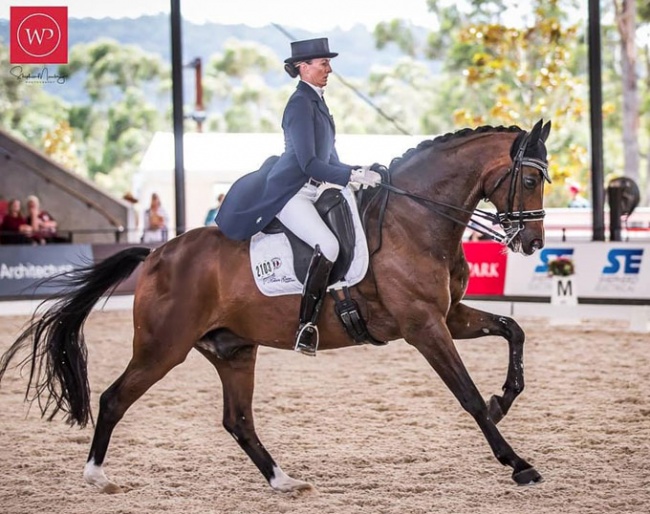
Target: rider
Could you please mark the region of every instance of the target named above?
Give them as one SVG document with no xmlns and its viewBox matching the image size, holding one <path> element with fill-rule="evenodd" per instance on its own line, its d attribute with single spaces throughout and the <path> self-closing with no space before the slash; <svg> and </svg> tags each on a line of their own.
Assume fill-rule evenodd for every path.
<svg viewBox="0 0 650 514">
<path fill-rule="evenodd" d="M 318 187 L 324 182 L 345 186 L 350 182 L 372 187 L 381 183 L 381 176 L 367 166 L 359 167 L 340 162 L 335 147 L 335 128 L 333 119 L 323 98 L 323 91 L 332 70 L 329 60 L 339 54 L 330 51 L 327 37 L 291 42 L 291 57 L 286 59 L 284 69 L 293 78 L 300 77 L 297 87 L 286 105 L 282 121 L 285 143 L 284 153 L 278 158 L 269 158 L 259 170 L 243 177 L 234 183 L 224 200 L 215 221 L 225 235 L 231 239 L 245 240 L 266 227 L 276 216 L 291 232 L 311 246 L 314 250 L 305 280 L 300 307 L 299 327 L 296 337 L 295 350 L 308 355 L 315 355 L 318 339 L 316 325 L 321 305 L 327 290 L 329 275 L 339 253 L 339 244 L 337 239 L 320 217 L 314 205 L 319 195 Z"/>
</svg>

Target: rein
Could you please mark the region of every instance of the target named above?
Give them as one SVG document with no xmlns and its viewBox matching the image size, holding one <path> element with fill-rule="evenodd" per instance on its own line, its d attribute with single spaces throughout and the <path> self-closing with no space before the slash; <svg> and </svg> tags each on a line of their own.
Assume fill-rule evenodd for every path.
<svg viewBox="0 0 650 514">
<path fill-rule="evenodd" d="M 468 214 L 474 217 L 481 218 L 490 221 L 494 224 L 501 224 L 500 215 L 478 209 L 472 211 L 453 205 L 424 197 L 404 190 L 387 183 L 382 182 L 378 185 L 389 192 L 410 198 L 425 206 L 431 211 L 459 225 L 467 227 L 471 224 L 473 229 L 486 235 L 498 242 L 502 242 L 506 239 L 505 236 L 478 221 L 471 219 L 470 222 L 465 222 L 451 215 L 439 208 L 440 207 Z"/>
<path fill-rule="evenodd" d="M 378 185 L 388 192 L 407 197 L 423 205 L 433 212 L 459 225 L 470 228 L 504 245 L 509 245 L 519 232 L 523 231 L 525 222 L 543 220 L 546 212 L 542 209 L 529 211 L 523 210 L 523 194 L 520 194 L 520 201 L 519 210 L 513 210 L 513 204 L 517 185 L 521 193 L 523 186 L 523 177 L 521 170 L 523 166 L 532 167 L 540 171 L 544 179 L 550 183 L 547 163 L 539 159 L 524 156 L 529 140 L 530 133 L 525 133 L 514 157 L 512 166 L 497 182 L 485 199 L 488 200 L 501 185 L 507 177 L 511 177 L 508 199 L 508 206 L 506 211 L 493 213 L 479 209 L 472 211 L 450 204 L 428 198 L 399 188 L 390 184 L 390 174 L 386 170 L 382 174 L 382 182 Z M 447 213 L 440 208 L 448 209 L 461 213 L 470 214 L 470 220 L 465 222 Z M 488 221 L 495 225 L 501 226 L 505 233 L 500 233 L 479 221 L 476 218 Z M 387 194 L 380 209 L 379 224 L 382 225 L 388 198 Z M 381 229 L 379 246 L 381 248 Z"/>
</svg>

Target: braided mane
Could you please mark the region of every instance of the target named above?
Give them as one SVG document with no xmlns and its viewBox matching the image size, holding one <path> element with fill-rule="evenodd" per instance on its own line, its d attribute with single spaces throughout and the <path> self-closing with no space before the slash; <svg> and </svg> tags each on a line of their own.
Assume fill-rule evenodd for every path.
<svg viewBox="0 0 650 514">
<path fill-rule="evenodd" d="M 464 128 L 454 132 L 450 132 L 443 135 L 438 136 L 433 139 L 425 140 L 421 142 L 414 148 L 410 148 L 400 157 L 395 157 L 391 162 L 389 168 L 391 169 L 405 162 L 413 156 L 421 151 L 426 149 L 470 136 L 494 132 L 522 132 L 521 128 L 517 126 L 495 126 L 486 125 L 475 128 Z"/>
</svg>

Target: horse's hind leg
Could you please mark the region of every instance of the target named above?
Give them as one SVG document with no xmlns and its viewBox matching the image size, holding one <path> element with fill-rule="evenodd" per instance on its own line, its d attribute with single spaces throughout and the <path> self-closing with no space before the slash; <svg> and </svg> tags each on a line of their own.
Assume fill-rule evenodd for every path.
<svg viewBox="0 0 650 514">
<path fill-rule="evenodd" d="M 503 336 L 508 342 L 509 348 L 509 359 L 507 375 L 503 388 L 503 396 L 493 395 L 488 403 L 489 413 L 494 423 L 498 423 L 508 412 L 514 401 L 524 388 L 523 353 L 525 335 L 522 329 L 512 318 L 493 314 L 469 307 L 459 302 L 450 312 L 447 318 L 447 325 L 454 339 L 469 339 L 493 335 Z"/>
<path fill-rule="evenodd" d="M 121 492 L 121 488 L 108 480 L 102 468 L 112 433 L 115 427 L 130 406 L 138 399 L 153 385 L 161 379 L 174 367 L 184 361 L 191 347 L 185 349 L 178 346 L 157 344 L 153 350 L 153 344 L 148 345 L 156 354 L 145 351 L 135 352 L 125 371 L 100 397 L 100 407 L 94 435 L 84 473 L 84 478 L 87 483 L 99 487 L 103 492 L 112 493 Z M 141 342 L 134 346 L 143 347 Z M 163 348 L 172 350 L 164 353 Z"/>
<path fill-rule="evenodd" d="M 196 344 L 196 348 L 215 366 L 222 382 L 224 407 L 223 414 L 223 425 L 255 464 L 274 490 L 285 492 L 307 489 L 313 487 L 308 483 L 294 479 L 284 473 L 260 441 L 255 430 L 252 408 L 252 403 L 254 388 L 254 376 L 257 348 L 252 342 L 240 338 L 227 330 L 219 330 L 210 334 Z"/>
</svg>

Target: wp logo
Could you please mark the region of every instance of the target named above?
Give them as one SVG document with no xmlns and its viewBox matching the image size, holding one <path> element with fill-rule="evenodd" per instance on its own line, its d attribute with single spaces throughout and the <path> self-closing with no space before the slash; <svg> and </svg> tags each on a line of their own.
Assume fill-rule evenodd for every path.
<svg viewBox="0 0 650 514">
<path fill-rule="evenodd" d="M 10 11 L 10 63 L 15 64 L 63 64 L 68 62 L 68 7 L 21 7 L 11 6 Z"/>
</svg>

